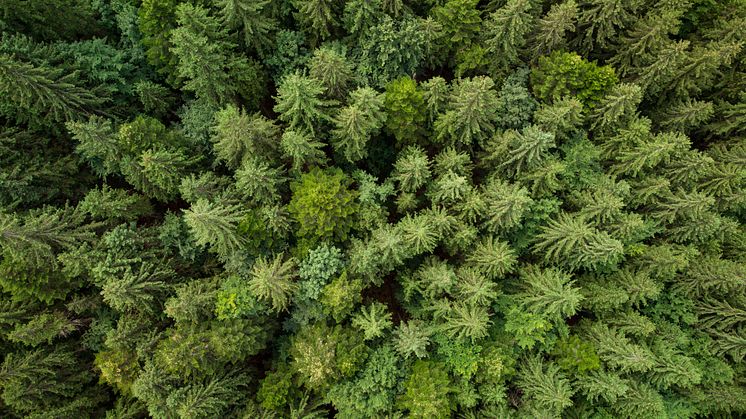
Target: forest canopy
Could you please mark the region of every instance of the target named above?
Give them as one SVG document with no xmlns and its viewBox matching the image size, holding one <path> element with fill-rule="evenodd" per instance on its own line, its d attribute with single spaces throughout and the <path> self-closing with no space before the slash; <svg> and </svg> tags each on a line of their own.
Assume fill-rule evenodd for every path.
<svg viewBox="0 0 746 419">
<path fill-rule="evenodd" d="M 742 0 L 0 0 L 0 418 L 353 418 L 632 418 L 671 419 L 746 417 L 746 2 Z"/>
</svg>

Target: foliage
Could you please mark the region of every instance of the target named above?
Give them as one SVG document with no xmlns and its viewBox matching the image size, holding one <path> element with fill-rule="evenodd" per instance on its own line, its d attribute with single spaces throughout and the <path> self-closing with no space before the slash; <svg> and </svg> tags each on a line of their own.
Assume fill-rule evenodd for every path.
<svg viewBox="0 0 746 419">
<path fill-rule="evenodd" d="M 349 189 L 350 179 L 339 169 L 322 170 L 314 167 L 310 172 L 303 174 L 297 182 L 291 182 L 292 198 L 288 208 L 291 215 L 299 224 L 299 236 L 314 240 L 345 240 L 353 224 L 353 217 L 356 211 L 354 200 L 357 192 Z"/>
<path fill-rule="evenodd" d="M 0 417 L 17 418 L 406 418 L 733 418 L 746 416 L 746 128 L 746 7 L 744 1 L 477 0 L 0 0 L 0 311 Z"/>
<path fill-rule="evenodd" d="M 539 58 L 539 63 L 532 73 L 532 79 L 533 91 L 539 99 L 548 102 L 553 102 L 567 95 L 572 95 L 582 102 L 585 106 L 592 106 L 601 99 L 606 92 L 617 82 L 617 78 L 612 67 L 606 66 L 599 66 L 592 62 L 585 60 L 578 54 L 566 52 L 553 52 L 551 55 Z"/>
</svg>

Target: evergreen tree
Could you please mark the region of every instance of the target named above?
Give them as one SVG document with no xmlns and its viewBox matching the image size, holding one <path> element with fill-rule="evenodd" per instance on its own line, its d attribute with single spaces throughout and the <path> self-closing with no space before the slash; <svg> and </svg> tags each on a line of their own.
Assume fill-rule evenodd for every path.
<svg viewBox="0 0 746 419">
<path fill-rule="evenodd" d="M 294 272 L 296 268 L 295 263 L 292 259 L 283 261 L 283 254 L 278 254 L 271 261 L 267 259 L 263 258 L 258 259 L 252 267 L 251 276 L 248 286 L 252 293 L 260 300 L 268 302 L 275 311 L 283 311 L 287 309 L 292 294 L 295 290 L 297 286 L 293 281 L 297 274 Z"/>
<path fill-rule="evenodd" d="M 321 82 L 297 72 L 285 77 L 278 88 L 277 103 L 273 109 L 280 114 L 279 119 L 288 123 L 290 128 L 304 130 L 313 135 L 321 122 L 330 120 L 327 108 L 334 103 L 320 98 L 325 90 Z"/>
<path fill-rule="evenodd" d="M 38 126 L 46 126 L 50 123 L 57 123 L 79 119 L 83 116 L 91 114 L 95 107 L 100 105 L 104 102 L 93 93 L 77 85 L 76 73 L 63 75 L 59 70 L 36 66 L 18 60 L 6 54 L 0 54 L 0 91 L 3 95 L 2 104 L 2 113 L 5 117 L 18 123 L 26 123 Z"/>
<path fill-rule="evenodd" d="M 234 105 L 230 105 L 215 114 L 214 134 L 212 138 L 214 150 L 218 160 L 224 162 L 230 167 L 236 169 L 249 155 L 258 154 L 270 158 L 278 149 L 277 142 L 279 135 L 279 129 L 273 122 L 258 114 L 249 115 Z"/>
<path fill-rule="evenodd" d="M 303 31 L 309 34 L 312 44 L 316 45 L 322 40 L 326 39 L 335 31 L 339 24 L 338 20 L 340 11 L 338 3 L 328 0 L 294 0 L 292 3 L 297 10 L 294 14 L 295 19 L 300 24 Z"/>
<path fill-rule="evenodd" d="M 199 246 L 209 245 L 221 256 L 228 256 L 239 249 L 244 241 L 237 231 L 237 226 L 243 216 L 243 212 L 238 205 L 226 205 L 214 203 L 204 199 L 199 199 L 189 209 L 184 211 L 184 219 Z"/>
<path fill-rule="evenodd" d="M 398 146 L 411 145 L 418 139 L 422 129 L 421 126 L 425 120 L 425 115 L 423 111 L 424 101 L 422 92 L 417 89 L 416 82 L 412 79 L 408 77 L 403 77 L 387 83 L 384 105 L 387 114 L 386 121 L 386 129 L 396 138 Z"/>
<path fill-rule="evenodd" d="M 533 17 L 530 13 L 531 3 L 527 0 L 508 0 L 504 6 L 491 14 L 489 20 L 485 21 L 484 26 L 487 52 L 492 56 L 491 73 L 496 77 L 507 72 L 508 68 L 519 61 L 519 52 L 525 45 L 533 23 Z"/>
<path fill-rule="evenodd" d="M 578 8 L 577 3 L 573 0 L 568 0 L 561 3 L 552 5 L 549 11 L 538 21 L 537 26 L 531 38 L 530 47 L 533 53 L 533 58 L 535 59 L 543 55 L 549 55 L 552 51 L 563 49 L 567 43 L 567 32 L 574 32 L 578 13 Z"/>
<path fill-rule="evenodd" d="M 370 138 L 378 132 L 383 125 L 386 116 L 382 109 L 383 99 L 371 88 L 359 88 L 351 93 L 348 106 L 341 108 L 334 121 L 335 129 L 331 132 L 332 140 L 336 150 L 343 153 L 348 160 L 352 162 L 365 158 L 367 154 L 366 146 Z"/>
<path fill-rule="evenodd" d="M 241 64 L 247 64 L 231 56 L 229 50 L 234 46 L 226 40 L 227 36 L 224 28 L 218 19 L 208 14 L 208 10 L 200 6 L 196 6 L 186 3 L 178 6 L 176 10 L 177 21 L 179 26 L 171 31 L 171 50 L 178 61 L 176 68 L 179 77 L 187 79 L 184 88 L 195 92 L 198 97 L 208 100 L 215 104 L 223 104 L 228 102 L 238 91 L 232 72 L 238 72 Z"/>
<path fill-rule="evenodd" d="M 266 51 L 270 46 L 272 41 L 271 34 L 277 26 L 277 22 L 266 14 L 265 10 L 270 2 L 266 0 L 261 1 L 239 0 L 218 0 L 215 5 L 220 8 L 221 16 L 224 22 L 233 30 L 237 29 L 243 32 L 245 43 L 258 51 Z"/>
<path fill-rule="evenodd" d="M 290 213 L 299 224 L 298 236 L 313 240 L 344 240 L 351 229 L 356 207 L 355 201 L 356 192 L 348 189 L 351 180 L 340 170 L 322 170 L 314 167 L 309 173 L 303 174 L 299 180 L 291 183 L 292 198 L 288 208 Z"/>
<path fill-rule="evenodd" d="M 338 99 L 343 99 L 355 81 L 352 65 L 344 54 L 340 52 L 336 49 L 328 46 L 323 46 L 313 51 L 315 52 L 308 62 L 309 76 L 321 82 L 329 96 Z"/>
<path fill-rule="evenodd" d="M 445 113 L 439 116 L 434 125 L 438 140 L 453 143 L 458 143 L 468 146 L 475 142 L 479 144 L 492 135 L 495 129 L 494 123 L 498 105 L 496 93 L 493 89 L 495 83 L 488 77 L 479 77 L 469 80 L 463 80 L 454 86 Z"/>
</svg>

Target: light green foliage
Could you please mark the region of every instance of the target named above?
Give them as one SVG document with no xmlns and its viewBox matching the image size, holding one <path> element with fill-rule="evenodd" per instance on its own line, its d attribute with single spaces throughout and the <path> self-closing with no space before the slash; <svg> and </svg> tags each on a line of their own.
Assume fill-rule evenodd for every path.
<svg viewBox="0 0 746 419">
<path fill-rule="evenodd" d="M 291 182 L 292 198 L 288 207 L 290 214 L 299 224 L 298 235 L 313 240 L 345 240 L 351 228 L 356 210 L 355 200 L 357 193 L 349 189 L 350 179 L 339 169 L 322 170 L 314 167 L 309 173 L 303 174 L 299 180 Z"/>
<path fill-rule="evenodd" d="M 321 82 L 324 87 L 327 94 L 332 97 L 338 99 L 343 99 L 355 81 L 352 65 L 348 60 L 344 53 L 330 46 L 323 46 L 313 51 L 313 55 L 308 62 L 309 76 Z"/>
<path fill-rule="evenodd" d="M 544 102 L 553 102 L 567 95 L 573 95 L 586 106 L 593 106 L 617 83 L 617 77 L 612 67 L 606 66 L 599 66 L 594 63 L 584 60 L 581 56 L 574 53 L 560 52 L 554 52 L 550 55 L 539 59 L 538 66 L 533 70 L 531 78 L 534 94 Z"/>
<path fill-rule="evenodd" d="M 483 76 L 459 81 L 453 88 L 445 113 L 441 114 L 435 122 L 434 126 L 437 140 L 453 144 L 457 143 L 468 147 L 473 143 L 481 143 L 487 138 L 491 136 L 495 129 L 495 115 L 498 109 L 497 93 L 493 90 L 494 82 L 488 77 Z"/>
<path fill-rule="evenodd" d="M 478 270 L 484 274 L 494 279 L 498 279 L 513 271 L 517 260 L 515 252 L 510 247 L 507 243 L 498 240 L 493 236 L 489 236 L 481 241 L 467 257 L 467 261 Z"/>
<path fill-rule="evenodd" d="M 279 135 L 279 129 L 274 123 L 258 114 L 248 115 L 242 110 L 232 105 L 229 105 L 215 114 L 215 125 L 213 129 L 214 134 L 211 139 L 213 143 L 213 148 L 218 161 L 225 162 L 227 166 L 234 169 L 240 166 L 242 162 L 250 156 L 257 154 L 270 157 L 277 151 L 277 142 Z"/>
<path fill-rule="evenodd" d="M 400 382 L 402 373 L 398 365 L 398 358 L 390 346 L 382 346 L 371 353 L 364 367 L 355 380 L 342 382 L 332 387 L 329 393 L 329 397 L 337 408 L 339 417 L 351 418 L 363 416 L 374 416 L 394 409 L 396 385 Z"/>
<path fill-rule="evenodd" d="M 151 149 L 142 152 L 139 157 L 125 157 L 121 163 L 121 171 L 127 181 L 144 194 L 149 197 L 163 201 L 173 200 L 178 195 L 178 189 L 182 179 L 188 172 L 190 166 L 194 164 L 194 160 L 188 158 L 181 150 Z"/>
<path fill-rule="evenodd" d="M 283 261 L 283 254 L 278 254 L 271 260 L 262 257 L 256 260 L 251 271 L 251 277 L 247 284 L 250 291 L 261 301 L 267 302 L 275 311 L 283 311 L 287 309 L 293 292 L 295 292 L 297 285 L 294 280 L 297 275 L 295 262 L 291 259 Z"/>
<path fill-rule="evenodd" d="M 312 135 L 316 132 L 320 123 L 331 119 L 327 108 L 334 103 L 321 97 L 325 90 L 321 82 L 298 72 L 295 72 L 284 77 L 278 88 L 274 110 L 280 114 L 279 119 L 287 123 L 291 129 L 304 130 Z"/>
<path fill-rule="evenodd" d="M 316 324 L 305 328 L 291 340 L 290 355 L 292 359 L 292 367 L 297 373 L 305 386 L 311 389 L 327 389 L 335 378 L 341 376 L 350 376 L 358 370 L 367 357 L 367 349 L 360 341 L 360 336 L 348 329 L 338 326 L 333 329 L 321 324 Z"/>
<path fill-rule="evenodd" d="M 336 320 L 340 322 L 344 319 L 351 313 L 355 306 L 361 302 L 360 292 L 363 287 L 362 281 L 358 279 L 348 279 L 347 271 L 343 271 L 341 275 L 325 286 L 321 295 L 320 300 L 324 307 L 324 310 Z"/>
<path fill-rule="evenodd" d="M 376 135 L 384 123 L 386 116 L 382 109 L 383 103 L 382 97 L 371 88 L 359 88 L 350 94 L 348 106 L 341 108 L 334 120 L 335 127 L 331 132 L 332 139 L 335 150 L 342 153 L 349 161 L 353 162 L 365 158 L 368 153 L 366 146 L 372 136 Z"/>
<path fill-rule="evenodd" d="M 642 91 L 640 87 L 632 84 L 625 84 L 623 83 L 616 86 L 601 100 L 591 117 L 593 121 L 593 125 L 594 129 L 607 129 L 620 123 L 634 115 L 637 106 L 642 98 Z"/>
<path fill-rule="evenodd" d="M 410 418 L 424 418 L 428 417 L 447 418 L 454 406 L 448 394 L 452 391 L 451 383 L 448 375 L 438 364 L 431 361 L 417 361 L 412 368 L 412 372 L 404 384 L 405 392 L 398 401 L 400 407 L 409 411 Z"/>
<path fill-rule="evenodd" d="M 484 160 L 497 162 L 500 168 L 512 176 L 517 176 L 537 168 L 548 156 L 548 151 L 555 147 L 554 135 L 543 131 L 535 125 L 526 126 L 521 132 L 509 130 L 494 136 L 486 145 L 487 156 Z"/>
<path fill-rule="evenodd" d="M 385 304 L 379 303 L 373 303 L 368 306 L 364 306 L 360 308 L 360 312 L 352 317 L 352 325 L 357 328 L 363 331 L 365 340 L 369 340 L 384 336 L 385 331 L 391 328 L 392 324 L 391 319 L 391 314 Z"/>
<path fill-rule="evenodd" d="M 519 51 L 525 46 L 528 34 L 531 29 L 533 17 L 529 12 L 532 5 L 529 0 L 508 0 L 503 7 L 492 13 L 489 18 L 484 24 L 486 50 L 492 59 L 490 66 L 493 75 L 497 76 L 506 73 L 508 68 L 519 60 Z"/>
<path fill-rule="evenodd" d="M 529 195 L 527 190 L 516 185 L 512 185 L 504 182 L 494 177 L 484 185 L 484 198 L 488 209 L 485 213 L 485 226 L 492 231 L 496 233 L 502 231 L 506 231 L 515 227 L 519 224 L 525 212 L 533 202 Z"/>
<path fill-rule="evenodd" d="M 577 288 L 572 287 L 573 282 L 567 274 L 555 269 L 541 270 L 532 265 L 521 270 L 521 275 L 523 291 L 516 296 L 523 306 L 529 311 L 540 314 L 548 318 L 558 322 L 573 315 L 579 310 L 581 301 L 583 297 Z"/>
<path fill-rule="evenodd" d="M 395 343 L 395 348 L 398 353 L 405 357 L 413 355 L 420 359 L 427 356 L 427 348 L 430 342 L 430 333 L 421 321 L 411 321 L 400 323 L 398 328 L 394 331 Z"/>
<path fill-rule="evenodd" d="M 268 307 L 261 303 L 251 290 L 249 286 L 249 281 L 236 275 L 232 275 L 222 280 L 220 287 L 215 296 L 215 313 L 218 319 L 223 320 L 243 318 L 258 314 Z"/>
<path fill-rule="evenodd" d="M 264 51 L 271 47 L 272 39 L 271 34 L 277 26 L 277 22 L 266 14 L 267 7 L 270 2 L 266 0 L 262 1 L 240 0 L 218 0 L 216 4 L 220 9 L 220 14 L 224 22 L 232 29 L 237 29 L 244 34 L 244 42 L 258 51 Z"/>
<path fill-rule="evenodd" d="M 243 196 L 250 199 L 254 202 L 265 204 L 275 203 L 279 200 L 281 189 L 286 180 L 281 169 L 272 167 L 265 161 L 257 157 L 252 157 L 245 160 L 240 168 L 235 173 L 237 191 Z"/>
<path fill-rule="evenodd" d="M 194 280 L 176 287 L 176 295 L 168 299 L 164 305 L 164 312 L 179 325 L 196 325 L 201 322 L 212 318 L 216 310 L 217 281 L 213 278 Z"/>
<path fill-rule="evenodd" d="M 409 77 L 402 77 L 393 81 L 386 85 L 386 90 L 384 104 L 387 116 L 386 121 L 386 129 L 396 138 L 398 146 L 411 145 L 416 143 L 420 135 L 425 118 L 423 93 L 417 89 L 416 82 Z"/>
<path fill-rule="evenodd" d="M 577 335 L 573 335 L 565 339 L 560 340 L 553 349 L 553 353 L 557 358 L 557 363 L 562 370 L 572 373 L 583 374 L 589 371 L 599 370 L 600 366 L 600 360 L 593 345 L 580 339 Z"/>
<path fill-rule="evenodd" d="M 487 336 L 488 328 L 492 322 L 489 320 L 490 314 L 486 308 L 475 305 L 463 304 L 455 304 L 451 310 L 453 314 L 446 318 L 444 329 L 448 335 L 460 339 L 468 338 L 473 342 L 477 341 Z"/>
<path fill-rule="evenodd" d="M 239 249 L 243 243 L 242 237 L 238 235 L 237 226 L 243 215 L 242 209 L 236 205 L 227 206 L 213 203 L 204 199 L 200 199 L 192 205 L 190 209 L 184 211 L 184 219 L 199 246 L 210 245 L 213 250 L 220 255 L 227 256 Z"/>
<path fill-rule="evenodd" d="M 531 349 L 538 343 L 543 343 L 547 332 L 552 329 L 552 325 L 549 321 L 539 314 L 527 312 L 513 306 L 506 314 L 507 320 L 504 327 L 506 331 L 514 336 L 516 343 L 519 347 Z"/>
<path fill-rule="evenodd" d="M 533 251 L 541 252 L 546 260 L 555 261 L 564 260 L 568 267 L 575 269 L 582 266 L 592 269 L 604 266 L 612 265 L 619 262 L 623 255 L 624 251 L 622 243 L 612 237 L 607 233 L 597 230 L 583 220 L 563 213 L 557 220 L 550 221 L 537 236 Z"/>
<path fill-rule="evenodd" d="M 543 55 L 547 55 L 556 50 L 560 50 L 567 45 L 567 34 L 574 31 L 578 13 L 578 4 L 573 0 L 567 0 L 553 5 L 552 5 L 548 12 L 538 21 L 530 43 L 533 57 L 537 58 Z"/>
<path fill-rule="evenodd" d="M 532 402 L 554 414 L 559 415 L 566 408 L 572 405 L 571 398 L 573 394 L 573 390 L 568 381 L 556 365 L 552 363 L 545 365 L 540 357 L 533 357 L 528 359 L 523 363 L 523 367 L 519 373 L 518 384 Z"/>
<path fill-rule="evenodd" d="M 395 164 L 394 169 L 393 178 L 399 183 L 399 189 L 405 192 L 415 192 L 427 183 L 431 175 L 430 165 L 430 161 L 426 153 L 421 148 L 414 146 L 410 146 L 401 152 Z"/>
<path fill-rule="evenodd" d="M 294 171 L 300 171 L 304 166 L 323 165 L 326 161 L 326 155 L 322 149 L 326 144 L 313 139 L 302 131 L 286 130 L 282 136 L 280 144 L 283 154 L 283 156 L 292 160 L 292 167 Z"/>
<path fill-rule="evenodd" d="M 101 293 L 105 302 L 114 309 L 121 312 L 140 310 L 151 312 L 155 311 L 154 302 L 158 302 L 158 297 L 168 290 L 168 285 L 166 281 L 170 273 L 167 269 L 160 269 L 148 264 L 144 264 L 136 271 L 128 269 L 119 277 L 114 277 L 103 283 Z"/>
<path fill-rule="evenodd" d="M 265 409 L 277 410 L 283 408 L 288 402 L 288 394 L 292 387 L 292 373 L 285 365 L 281 365 L 277 370 L 271 371 L 261 380 L 259 389 L 257 393 L 257 399 Z"/>
<path fill-rule="evenodd" d="M 208 418 L 222 415 L 229 407 L 237 403 L 244 398 L 244 389 L 246 381 L 246 375 L 234 375 L 236 376 L 214 377 L 204 383 L 192 384 L 182 388 L 169 396 L 168 403 L 174 406 L 175 411 L 180 417 L 191 418 Z"/>
</svg>

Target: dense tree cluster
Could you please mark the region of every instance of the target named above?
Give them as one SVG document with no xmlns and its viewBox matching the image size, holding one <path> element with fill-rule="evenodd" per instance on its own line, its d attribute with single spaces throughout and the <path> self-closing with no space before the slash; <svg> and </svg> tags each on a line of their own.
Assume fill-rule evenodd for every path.
<svg viewBox="0 0 746 419">
<path fill-rule="evenodd" d="M 746 4 L 741 0 L 620 1 L 615 0 L 5 0 L 0 3 L 0 418 L 33 418 L 652 418 L 743 417 L 746 409 Z"/>
</svg>

